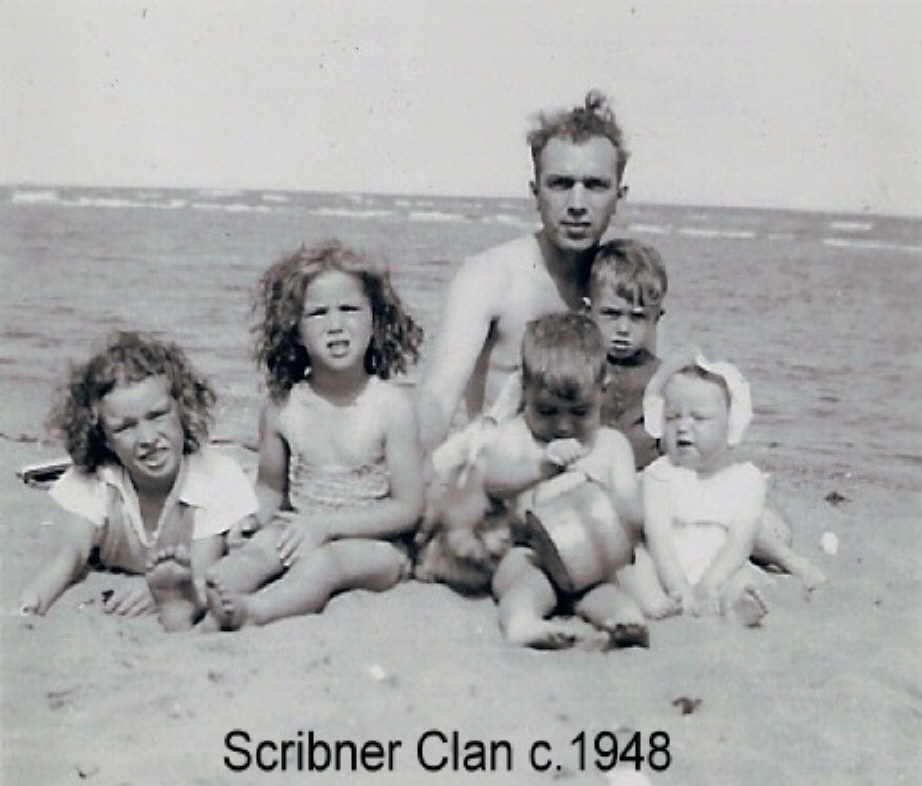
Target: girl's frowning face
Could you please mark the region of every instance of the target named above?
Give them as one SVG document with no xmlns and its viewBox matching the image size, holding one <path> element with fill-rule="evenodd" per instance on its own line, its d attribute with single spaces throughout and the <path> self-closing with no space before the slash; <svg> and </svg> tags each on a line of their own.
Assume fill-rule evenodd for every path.
<svg viewBox="0 0 922 786">
<path fill-rule="evenodd" d="M 727 394 L 717 382 L 683 374 L 678 374 L 670 379 L 663 390 L 664 402 L 664 425 L 663 440 L 667 454 L 674 464 L 697 471 L 710 471 L 718 469 L 724 465 L 729 452 L 728 447 L 729 408 Z"/>
<path fill-rule="evenodd" d="M 363 363 L 373 334 L 373 315 L 371 305 L 363 289 L 360 279 L 353 275 L 337 271 L 325 271 L 312 280 L 306 289 L 299 333 L 302 342 L 310 358 L 312 367 L 322 366 L 332 370 L 347 370 Z"/>
<path fill-rule="evenodd" d="M 170 393 L 168 381 L 164 377 L 152 376 L 141 381 L 119 384 L 99 402 L 99 417 L 108 446 L 128 472 L 136 488 L 141 492 L 170 493 L 181 466 L 184 442 L 184 432 L 176 402 Z"/>
</svg>

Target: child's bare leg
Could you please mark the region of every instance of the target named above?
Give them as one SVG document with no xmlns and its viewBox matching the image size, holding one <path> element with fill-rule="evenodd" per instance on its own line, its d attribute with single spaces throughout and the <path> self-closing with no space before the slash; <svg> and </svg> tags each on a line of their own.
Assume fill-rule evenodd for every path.
<svg viewBox="0 0 922 786">
<path fill-rule="evenodd" d="M 333 542 L 309 553 L 297 560 L 281 578 L 252 595 L 234 591 L 218 575 L 209 578 L 208 595 L 209 609 L 223 630 L 234 630 L 249 624 L 261 625 L 287 617 L 322 611 L 331 597 L 338 592 L 355 589 L 381 591 L 391 588 L 407 575 L 409 564 L 407 556 L 389 542 L 354 539 Z"/>
<path fill-rule="evenodd" d="M 204 612 L 204 604 L 199 597 L 193 577 L 192 560 L 189 547 L 185 545 L 163 547 L 155 554 L 147 565 L 146 580 L 151 593 L 157 604 L 160 621 L 165 630 L 169 632 L 188 630 L 194 626 Z"/>
<path fill-rule="evenodd" d="M 668 596 L 662 587 L 655 566 L 646 548 L 639 544 L 635 547 L 635 562 L 622 568 L 617 573 L 617 583 L 640 607 L 644 614 L 651 619 L 661 619 L 676 613 L 679 609 L 673 599 Z"/>
<path fill-rule="evenodd" d="M 726 613 L 732 614 L 738 622 L 747 627 L 757 627 L 768 612 L 768 607 L 760 590 L 760 582 L 753 575 L 756 569 L 745 565 L 741 569 L 737 570 L 728 580 L 722 593 L 722 599 Z"/>
<path fill-rule="evenodd" d="M 548 577 L 534 564 L 531 550 L 523 548 L 513 548 L 503 557 L 494 576 L 492 586 L 494 596 L 498 601 L 500 627 L 507 640 L 514 644 L 542 649 L 557 649 L 569 647 L 597 633 L 580 621 L 545 619 L 557 607 L 557 594 Z"/>
<path fill-rule="evenodd" d="M 585 594 L 576 605 L 577 613 L 606 635 L 608 647 L 649 647 L 649 634 L 642 611 L 632 598 L 614 584 L 607 582 L 594 587 Z"/>
<path fill-rule="evenodd" d="M 242 546 L 234 549 L 209 570 L 207 576 L 209 585 L 219 583 L 226 591 L 236 593 L 252 593 L 274 578 L 280 575 L 284 569 L 278 556 L 277 541 L 279 529 L 271 524 L 258 532 Z"/>
<path fill-rule="evenodd" d="M 791 547 L 792 541 L 791 529 L 778 511 L 771 507 L 766 507 L 762 514 L 752 556 L 758 562 L 775 566 L 800 579 L 809 592 L 828 580 L 825 573 L 804 557 L 795 553 Z"/>
</svg>

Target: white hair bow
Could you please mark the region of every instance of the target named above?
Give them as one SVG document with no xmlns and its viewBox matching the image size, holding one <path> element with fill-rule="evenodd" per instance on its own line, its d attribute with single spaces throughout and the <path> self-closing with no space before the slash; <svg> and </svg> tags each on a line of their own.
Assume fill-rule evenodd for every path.
<svg viewBox="0 0 922 786">
<path fill-rule="evenodd" d="M 665 414 L 662 391 L 670 378 L 684 368 L 694 366 L 720 377 L 725 381 L 729 394 L 730 401 L 729 405 L 728 444 L 732 446 L 740 443 L 753 415 L 752 402 L 749 384 L 733 363 L 708 361 L 698 348 L 691 347 L 665 360 L 647 385 L 643 402 L 645 430 L 656 439 L 663 436 Z"/>
</svg>

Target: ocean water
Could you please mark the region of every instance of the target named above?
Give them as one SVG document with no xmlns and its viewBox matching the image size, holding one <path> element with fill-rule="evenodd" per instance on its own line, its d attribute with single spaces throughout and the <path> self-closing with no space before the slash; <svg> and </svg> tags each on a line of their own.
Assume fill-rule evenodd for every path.
<svg viewBox="0 0 922 786">
<path fill-rule="evenodd" d="M 396 196 L 357 194 L 70 188 L 6 188 L 0 192 L 0 439 L 40 443 L 52 388 L 65 376 L 70 360 L 83 360 L 108 329 L 152 329 L 180 342 L 216 385 L 220 398 L 215 437 L 251 444 L 255 438 L 261 379 L 250 358 L 251 291 L 263 267 L 297 246 L 334 236 L 380 256 L 389 263 L 395 283 L 431 339 L 437 331 L 446 284 L 465 256 L 537 228 L 533 206 L 528 200 Z M 613 224 L 613 233 L 649 242 L 663 253 L 671 279 L 659 344 L 662 353 L 688 341 L 737 364 L 752 383 L 756 416 L 746 442 L 750 454 L 771 473 L 812 478 L 821 484 L 839 477 L 862 478 L 896 488 L 922 489 L 922 386 L 920 298 L 922 294 L 922 219 L 740 209 L 625 204 Z"/>
</svg>

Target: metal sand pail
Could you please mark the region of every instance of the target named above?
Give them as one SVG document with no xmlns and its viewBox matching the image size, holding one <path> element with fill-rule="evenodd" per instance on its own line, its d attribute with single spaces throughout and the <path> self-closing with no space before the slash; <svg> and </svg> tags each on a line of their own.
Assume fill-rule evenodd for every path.
<svg viewBox="0 0 922 786">
<path fill-rule="evenodd" d="M 535 503 L 525 512 L 527 541 L 538 554 L 545 569 L 559 588 L 570 593 L 580 592 L 609 577 L 613 570 L 631 563 L 633 556 L 633 542 L 620 520 L 609 496 L 599 484 L 587 480 L 551 498 Z"/>
</svg>

